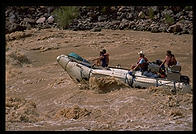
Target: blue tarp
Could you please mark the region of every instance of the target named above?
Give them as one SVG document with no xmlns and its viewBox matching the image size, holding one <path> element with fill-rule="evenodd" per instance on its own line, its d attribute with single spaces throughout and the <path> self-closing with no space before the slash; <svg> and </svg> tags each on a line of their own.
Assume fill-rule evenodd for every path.
<svg viewBox="0 0 196 134">
<path fill-rule="evenodd" d="M 77 60 L 90 64 L 90 62 L 89 62 L 77 54 L 73 52 L 69 54 L 68 55 L 68 56 L 76 59 Z"/>
<path fill-rule="evenodd" d="M 148 72 L 146 71 L 142 74 L 145 76 L 152 78 L 158 78 L 158 75 L 151 72 Z"/>
</svg>

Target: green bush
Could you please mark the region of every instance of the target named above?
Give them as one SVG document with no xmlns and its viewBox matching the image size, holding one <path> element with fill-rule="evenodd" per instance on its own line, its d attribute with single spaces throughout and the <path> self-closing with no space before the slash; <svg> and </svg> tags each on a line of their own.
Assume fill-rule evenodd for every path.
<svg viewBox="0 0 196 134">
<path fill-rule="evenodd" d="M 73 19 L 77 17 L 79 12 L 78 9 L 78 7 L 72 6 L 62 6 L 62 7 L 55 9 L 52 14 L 53 15 L 55 16 L 55 21 L 56 21 L 58 26 L 64 29 L 68 28 L 69 24 L 71 23 Z"/>
<path fill-rule="evenodd" d="M 165 16 L 165 20 L 167 24 L 171 25 L 174 24 L 174 18 L 167 14 Z"/>
<path fill-rule="evenodd" d="M 149 18 L 152 19 L 154 18 L 154 12 L 152 8 L 149 8 Z"/>
<path fill-rule="evenodd" d="M 183 8 L 187 11 L 191 11 L 192 10 L 192 6 L 185 6 L 185 8 Z"/>
</svg>

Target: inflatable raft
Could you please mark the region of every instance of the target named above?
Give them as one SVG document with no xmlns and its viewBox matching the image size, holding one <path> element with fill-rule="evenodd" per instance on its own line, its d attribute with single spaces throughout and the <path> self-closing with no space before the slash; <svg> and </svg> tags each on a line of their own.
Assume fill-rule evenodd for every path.
<svg viewBox="0 0 196 134">
<path fill-rule="evenodd" d="M 186 76 L 179 76 L 179 73 L 177 77 L 179 77 L 178 79 L 170 77 L 166 78 L 152 77 L 148 77 L 148 75 L 144 75 L 142 72 L 138 71 L 132 72 L 127 69 L 114 67 L 102 68 L 104 67 L 96 67 L 94 66 L 89 62 L 78 55 L 74 53 L 71 53 L 67 55 L 61 55 L 57 57 L 57 61 L 61 66 L 69 75 L 74 81 L 79 82 L 83 80 L 84 80 L 88 81 L 92 76 L 101 77 L 105 76 L 109 76 L 117 78 L 127 84 L 131 87 L 146 88 L 152 86 L 157 86 L 155 87 L 162 86 L 166 86 L 170 87 L 174 89 L 179 89 L 184 92 L 191 92 L 191 87 L 189 84 L 189 78 Z M 170 75 L 168 72 L 168 76 Z"/>
</svg>

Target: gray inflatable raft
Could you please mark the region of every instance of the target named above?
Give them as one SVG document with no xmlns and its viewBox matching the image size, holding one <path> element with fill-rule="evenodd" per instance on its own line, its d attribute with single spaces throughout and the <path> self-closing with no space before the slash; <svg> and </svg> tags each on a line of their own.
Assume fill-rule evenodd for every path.
<svg viewBox="0 0 196 134">
<path fill-rule="evenodd" d="M 73 57 L 71 57 L 68 55 L 61 55 L 57 57 L 57 61 L 60 65 L 69 75 L 74 81 L 79 82 L 83 80 L 87 80 L 87 81 L 93 76 L 109 76 L 117 78 L 127 84 L 131 87 L 135 87 L 146 88 L 152 86 L 157 86 L 155 87 L 162 86 L 167 86 L 172 88 L 177 89 L 183 92 L 191 92 L 191 86 L 187 83 L 180 81 L 171 80 L 160 78 L 152 78 L 142 75 L 142 73 L 138 71 L 134 72 L 130 72 L 129 70 L 121 68 L 110 67 L 106 68 L 98 67 L 93 67 L 89 62 L 85 62 L 81 60 L 78 60 Z"/>
</svg>

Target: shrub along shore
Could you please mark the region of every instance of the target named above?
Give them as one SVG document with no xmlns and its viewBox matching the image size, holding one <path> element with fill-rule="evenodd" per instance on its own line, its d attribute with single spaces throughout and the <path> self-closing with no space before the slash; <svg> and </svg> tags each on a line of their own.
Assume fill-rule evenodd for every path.
<svg viewBox="0 0 196 134">
<path fill-rule="evenodd" d="M 177 34 L 193 34 L 193 11 L 192 6 L 82 6 L 72 7 L 68 6 L 60 7 L 38 6 L 29 6 L 19 7 L 13 6 L 11 7 L 7 7 L 5 11 L 6 23 L 6 33 L 9 33 L 17 31 L 22 31 L 27 29 L 36 28 L 42 29 L 47 28 L 57 28 L 75 30 L 86 30 L 99 31 L 102 29 L 111 29 L 115 30 L 118 29 L 122 30 L 127 29 L 141 31 L 162 32 L 167 32 Z"/>
</svg>

